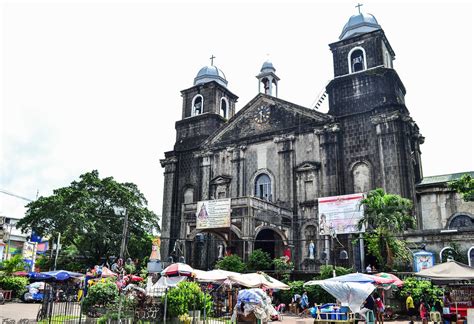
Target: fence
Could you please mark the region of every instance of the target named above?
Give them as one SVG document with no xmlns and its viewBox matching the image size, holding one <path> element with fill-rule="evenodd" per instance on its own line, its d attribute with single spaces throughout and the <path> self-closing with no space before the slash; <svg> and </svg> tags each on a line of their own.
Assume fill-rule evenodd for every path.
<svg viewBox="0 0 474 324">
<path fill-rule="evenodd" d="M 136 323 L 140 322 L 153 323 L 184 323 L 195 324 L 199 323 L 216 324 L 224 324 L 231 323 L 230 319 L 236 292 L 232 290 L 209 290 L 208 292 L 212 299 L 212 307 L 210 313 L 204 307 L 198 308 L 199 300 L 189 300 L 191 306 L 188 315 L 178 318 L 171 318 L 170 304 L 168 298 L 168 290 L 160 290 L 146 291 L 133 285 L 128 289 L 124 289 L 117 301 L 102 307 L 97 306 L 86 308 L 83 303 L 78 301 L 78 290 L 74 288 L 54 285 L 46 285 L 44 292 L 42 304 L 37 316 L 37 321 L 42 324 L 65 323 L 71 324 L 92 323 Z"/>
</svg>

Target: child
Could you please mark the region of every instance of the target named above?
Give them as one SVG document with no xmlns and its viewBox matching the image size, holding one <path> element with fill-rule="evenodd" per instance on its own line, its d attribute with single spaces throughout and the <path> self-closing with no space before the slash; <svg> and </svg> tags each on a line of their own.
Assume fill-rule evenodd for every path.
<svg viewBox="0 0 474 324">
<path fill-rule="evenodd" d="M 385 307 L 382 300 L 378 294 L 375 294 L 374 297 L 375 297 L 376 313 L 377 321 L 382 324 L 383 324 L 384 320 L 384 315 Z"/>
<path fill-rule="evenodd" d="M 427 306 L 424 301 L 424 299 L 421 299 L 419 308 L 419 312 L 422 322 L 422 324 L 428 324 L 428 310 Z"/>
</svg>

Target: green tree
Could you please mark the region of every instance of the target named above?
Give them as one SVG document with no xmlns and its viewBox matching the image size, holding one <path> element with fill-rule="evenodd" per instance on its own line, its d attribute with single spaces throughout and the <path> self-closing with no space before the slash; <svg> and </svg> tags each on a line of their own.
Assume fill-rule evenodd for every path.
<svg viewBox="0 0 474 324">
<path fill-rule="evenodd" d="M 26 265 L 21 255 L 16 255 L 7 260 L 0 262 L 0 274 L 3 275 L 8 276 L 12 275 L 13 272 L 24 270 Z"/>
<path fill-rule="evenodd" d="M 367 244 L 368 250 L 377 260 L 380 267 L 387 269 L 392 269 L 395 260 L 403 260 L 408 261 L 410 257 L 410 252 L 406 246 L 405 241 L 398 239 L 396 236 L 402 234 L 404 230 L 415 227 L 416 221 L 414 217 L 411 213 L 413 206 L 411 200 L 392 194 L 385 193 L 383 189 L 378 188 L 369 192 L 366 198 L 361 201 L 361 205 L 364 209 L 364 217 L 359 221 L 358 226 L 360 231 L 365 225 L 366 231 L 364 234 L 364 238 Z"/>
<path fill-rule="evenodd" d="M 408 292 L 410 292 L 414 300 L 418 302 L 422 298 L 426 300 L 432 304 L 436 300 L 442 298 L 443 294 L 443 290 L 439 287 L 433 284 L 429 281 L 420 279 L 413 277 L 408 277 L 404 279 L 403 287 L 399 291 L 399 297 L 405 302 Z"/>
<path fill-rule="evenodd" d="M 229 271 L 239 272 L 240 273 L 245 271 L 246 267 L 246 265 L 239 256 L 232 254 L 233 255 L 226 256 L 220 260 L 216 263 L 216 268 L 219 269 Z"/>
<path fill-rule="evenodd" d="M 276 275 L 277 275 L 277 279 L 280 279 L 284 281 L 284 282 L 288 282 L 290 278 L 290 274 L 294 269 L 294 263 L 290 261 L 288 261 L 286 257 L 282 257 L 273 259 L 272 263 L 273 263 Z"/>
<path fill-rule="evenodd" d="M 16 225 L 23 230 L 31 228 L 40 235 L 53 237 L 60 233 L 63 247 L 74 247 L 80 259 L 86 264 L 99 262 L 109 255 L 118 255 L 122 238 L 122 230 L 124 222 L 124 215 L 117 215 L 116 208 L 120 207 L 126 209 L 129 224 L 128 231 L 129 242 L 142 241 L 141 237 L 146 237 L 154 228 L 158 228 L 158 216 L 147 208 L 147 200 L 134 183 L 119 183 L 111 177 L 100 178 L 98 171 L 94 171 L 83 174 L 78 181 L 73 181 L 70 186 L 57 189 L 53 191 L 53 195 L 46 197 L 41 197 L 27 205 L 26 216 Z M 148 249 L 128 247 L 139 255 L 133 255 L 134 258 L 142 258 L 149 254 Z"/>
<path fill-rule="evenodd" d="M 452 181 L 448 183 L 448 188 L 454 190 L 462 195 L 463 200 L 467 202 L 472 201 L 474 201 L 474 178 L 473 178 L 468 174 L 464 174 L 462 177 L 456 180 Z"/>
<path fill-rule="evenodd" d="M 248 269 L 251 270 L 258 271 L 262 271 L 270 269 L 272 264 L 272 260 L 270 254 L 260 249 L 256 249 L 250 254 L 248 264 Z"/>
</svg>

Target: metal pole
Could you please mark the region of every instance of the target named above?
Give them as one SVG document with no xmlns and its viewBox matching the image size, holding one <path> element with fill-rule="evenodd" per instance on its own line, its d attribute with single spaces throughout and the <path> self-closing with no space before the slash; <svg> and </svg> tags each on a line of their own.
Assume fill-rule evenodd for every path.
<svg viewBox="0 0 474 324">
<path fill-rule="evenodd" d="M 5 260 L 6 260 L 10 259 L 9 255 L 10 251 L 11 238 L 11 234 L 13 225 L 12 223 L 9 223 L 9 233 L 7 247 L 6 255 Z"/>
<path fill-rule="evenodd" d="M 122 239 L 120 251 L 120 256 L 119 256 L 123 261 L 124 253 L 125 253 L 126 241 L 128 226 L 128 214 L 126 208 L 125 211 L 123 227 Z"/>
<path fill-rule="evenodd" d="M 58 233 L 58 237 L 57 241 L 56 252 L 54 266 L 54 271 L 56 271 L 57 261 L 59 253 L 60 247 L 60 241 L 61 233 Z"/>
<path fill-rule="evenodd" d="M 332 235 L 331 236 L 331 248 L 333 251 L 333 277 L 336 277 L 336 264 L 335 266 L 336 260 L 336 254 L 334 246 L 334 239 Z"/>
<path fill-rule="evenodd" d="M 363 272 L 364 272 L 365 268 L 365 252 L 364 241 L 362 233 L 360 233 L 359 235 L 359 239 L 360 257 L 361 267 L 360 271 Z"/>
</svg>

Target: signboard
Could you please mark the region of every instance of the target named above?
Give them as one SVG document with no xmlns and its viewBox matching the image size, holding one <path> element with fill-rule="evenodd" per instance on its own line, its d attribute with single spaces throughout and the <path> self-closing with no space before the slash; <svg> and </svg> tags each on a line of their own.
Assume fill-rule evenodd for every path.
<svg viewBox="0 0 474 324">
<path fill-rule="evenodd" d="M 357 229 L 357 224 L 362 217 L 363 219 L 363 208 L 360 208 L 360 202 L 365 196 L 361 193 L 355 194 L 320 198 L 318 199 L 319 225 L 320 235 L 329 235 L 333 233 L 338 234 L 342 234 L 359 232 Z"/>
<path fill-rule="evenodd" d="M 418 252 L 413 253 L 414 261 L 414 271 L 416 272 L 433 267 L 434 265 L 434 255 L 432 252 L 420 251 Z"/>
<path fill-rule="evenodd" d="M 197 202 L 196 221 L 196 229 L 224 228 L 229 228 L 231 224 L 231 199 L 217 199 L 219 200 L 199 201 Z"/>
</svg>

